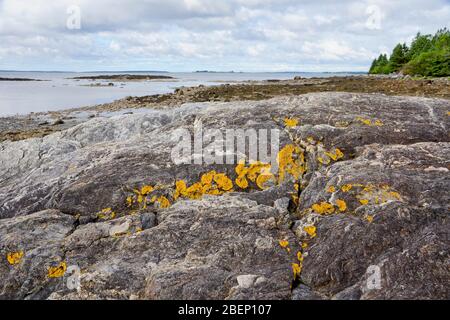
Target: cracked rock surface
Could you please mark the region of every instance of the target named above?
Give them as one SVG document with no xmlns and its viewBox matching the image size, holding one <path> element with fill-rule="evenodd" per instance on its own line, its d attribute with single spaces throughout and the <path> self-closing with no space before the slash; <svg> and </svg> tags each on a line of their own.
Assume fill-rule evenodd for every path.
<svg viewBox="0 0 450 320">
<path fill-rule="evenodd" d="M 450 282 L 449 235 L 450 146 L 449 127 L 450 101 L 412 97 L 395 97 L 376 94 L 316 93 L 254 102 L 206 103 L 187 104 L 175 109 L 152 110 L 147 113 L 95 118 L 71 128 L 42 138 L 0 143 L 0 299 L 432 299 L 448 299 Z M 204 173 L 214 170 L 236 179 L 235 165 L 175 165 L 171 159 L 171 152 L 177 142 L 170 138 L 177 129 L 184 128 L 192 132 L 201 123 L 204 129 L 283 129 L 280 134 L 280 147 L 292 143 L 292 138 L 281 124 L 285 118 L 299 118 L 299 125 L 289 131 L 300 139 L 314 138 L 328 148 L 338 148 L 345 154 L 341 160 L 327 164 L 311 163 L 305 175 L 297 206 L 292 203 L 293 181 L 287 181 L 263 191 L 253 187 L 244 191 L 236 189 L 223 195 L 173 201 L 168 208 L 153 206 L 138 209 L 127 206 L 126 199 L 130 190 L 146 185 L 160 185 L 174 191 L 176 181 L 183 180 L 189 185 L 197 182 Z M 345 202 L 345 207 L 323 214 L 311 208 L 322 203 L 338 204 L 337 200 Z M 301 273 L 293 277 L 292 264 L 297 262 L 299 251 L 303 257 Z M 50 278 L 49 269 L 64 264 L 62 275 Z M 99 213 L 106 208 L 115 213 L 106 219 L 99 218 Z M 315 226 L 315 235 L 305 232 L 306 226 Z M 80 285 L 75 288 L 67 283 L 76 278 Z M 290 244 L 285 248 L 280 245 L 280 239 Z"/>
</svg>

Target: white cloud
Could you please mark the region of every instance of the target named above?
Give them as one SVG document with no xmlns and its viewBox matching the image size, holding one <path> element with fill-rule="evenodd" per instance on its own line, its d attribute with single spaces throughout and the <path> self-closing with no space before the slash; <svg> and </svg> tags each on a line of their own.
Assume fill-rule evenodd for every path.
<svg viewBox="0 0 450 320">
<path fill-rule="evenodd" d="M 0 0 L 0 69 L 95 69 L 99 68 L 189 70 L 205 69 L 230 70 L 365 70 L 374 56 L 393 47 L 398 42 L 409 41 L 417 31 L 430 33 L 447 26 L 450 19 L 450 4 L 448 0 L 428 0 L 426 4 L 420 0 L 345 0 L 341 1 L 325 0 L 306 1 L 290 0 L 132 0 L 123 1 L 103 0 L 60 0 L 51 2 L 47 0 Z M 81 8 L 82 30 L 70 30 L 66 28 L 67 8 L 76 4 Z M 370 20 L 374 7 L 379 9 L 379 28 L 371 28 Z"/>
</svg>

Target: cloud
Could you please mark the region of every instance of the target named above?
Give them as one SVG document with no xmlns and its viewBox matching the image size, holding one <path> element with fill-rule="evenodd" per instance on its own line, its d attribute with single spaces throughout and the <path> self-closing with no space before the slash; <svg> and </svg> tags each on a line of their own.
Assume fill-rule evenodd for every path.
<svg viewBox="0 0 450 320">
<path fill-rule="evenodd" d="M 447 27 L 450 20 L 450 2 L 446 0 L 429 0 L 426 4 L 420 0 L 345 0 L 341 1 L 323 0 L 308 1 L 288 0 L 132 0 L 123 1 L 103 0 L 60 0 L 51 2 L 47 0 L 0 0 L 0 69 L 55 69 L 59 70 L 84 69 L 158 69 L 186 71 L 201 69 L 264 71 L 277 70 L 366 70 L 374 56 L 392 47 L 398 42 L 409 42 L 417 31 L 431 33 L 442 27 Z M 67 29 L 67 20 L 70 16 L 67 9 L 74 5 L 80 7 L 81 29 Z"/>
</svg>

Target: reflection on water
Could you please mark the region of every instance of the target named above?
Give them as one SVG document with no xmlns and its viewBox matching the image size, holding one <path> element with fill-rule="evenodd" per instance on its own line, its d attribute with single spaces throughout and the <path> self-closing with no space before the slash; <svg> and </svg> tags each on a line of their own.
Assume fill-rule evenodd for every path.
<svg viewBox="0 0 450 320">
<path fill-rule="evenodd" d="M 283 79 L 291 79 L 297 76 L 309 77 L 332 76 L 337 74 L 325 73 L 166 73 L 162 75 L 173 76 L 176 80 L 171 80 L 136 82 L 115 82 L 113 86 L 88 86 L 97 83 L 107 84 L 112 81 L 71 80 L 67 78 L 81 76 L 98 75 L 103 73 L 60 73 L 38 72 L 0 72 L 0 77 L 7 78 L 26 78 L 48 80 L 39 82 L 0 81 L 0 116 L 20 114 L 26 114 L 31 112 L 50 111 L 106 103 L 129 96 L 141 96 L 168 93 L 172 92 L 177 88 L 184 86 L 210 85 L 245 81 L 250 80 Z M 121 73 L 108 73 L 112 75 Z"/>
</svg>

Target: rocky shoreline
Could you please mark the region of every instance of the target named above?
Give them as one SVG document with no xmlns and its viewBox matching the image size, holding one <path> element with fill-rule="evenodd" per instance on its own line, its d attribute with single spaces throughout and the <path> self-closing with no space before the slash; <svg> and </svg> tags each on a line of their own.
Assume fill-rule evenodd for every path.
<svg viewBox="0 0 450 320">
<path fill-rule="evenodd" d="M 290 299 L 294 300 L 343 299 L 449 299 L 448 288 L 450 257 L 449 217 L 450 161 L 450 96 L 448 80 L 385 79 L 374 77 L 350 77 L 343 79 L 308 79 L 179 89 L 175 94 L 125 99 L 107 105 L 1 120 L 3 128 L 19 134 L 2 134 L 0 163 L 0 299 Z M 170 139 L 181 127 L 193 133 L 201 122 L 202 127 L 223 131 L 227 129 L 280 129 L 279 169 L 267 180 L 262 175 L 265 164 L 236 163 L 240 155 L 234 150 L 235 164 L 174 165 L 171 153 L 177 142 Z"/>
<path fill-rule="evenodd" d="M 343 92 L 366 93 L 379 93 L 389 95 L 419 96 L 424 97 L 450 99 L 450 80 L 446 78 L 426 79 L 416 79 L 409 77 L 377 75 L 379 76 L 360 76 L 325 78 L 314 78 L 310 79 L 298 78 L 293 80 L 273 81 L 251 81 L 239 84 L 227 84 L 216 86 L 203 86 L 183 88 L 178 89 L 173 93 L 139 97 L 129 97 L 109 103 L 66 110 L 49 112 L 38 112 L 23 116 L 0 118 L 0 142 L 7 140 L 15 141 L 33 137 L 42 137 L 78 124 L 94 117 L 116 115 L 122 113 L 131 113 L 138 109 L 162 109 L 178 107 L 185 103 L 209 102 L 258 101 L 281 96 L 294 96 L 307 93 L 318 92 Z"/>
</svg>

